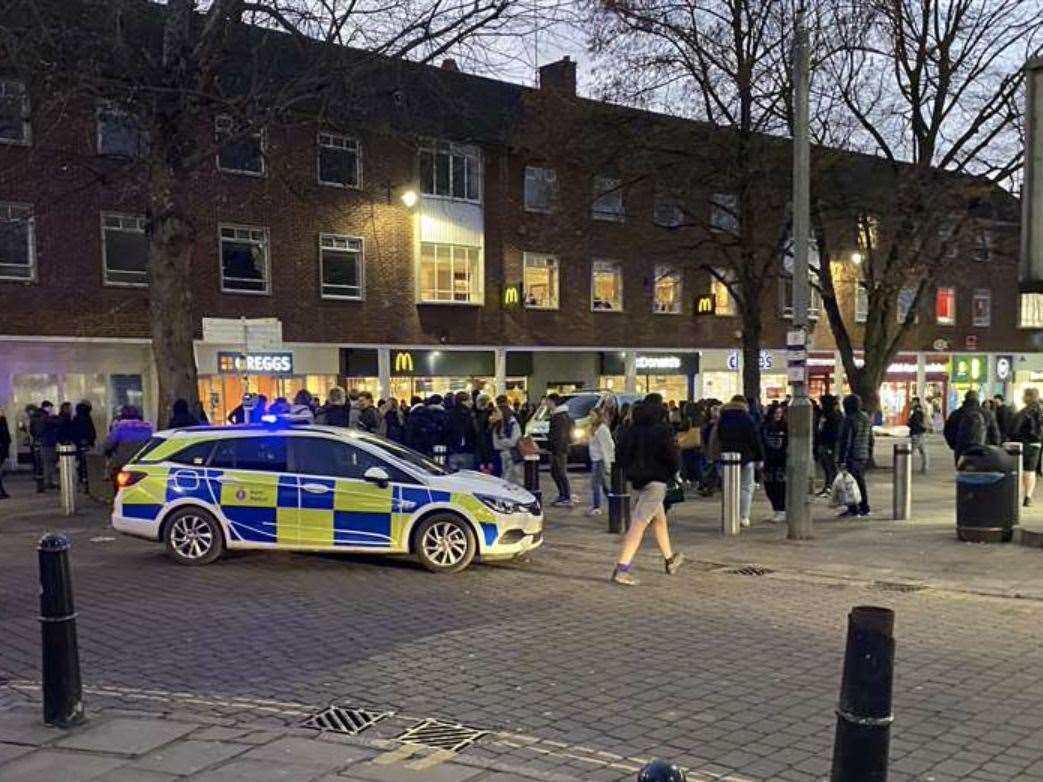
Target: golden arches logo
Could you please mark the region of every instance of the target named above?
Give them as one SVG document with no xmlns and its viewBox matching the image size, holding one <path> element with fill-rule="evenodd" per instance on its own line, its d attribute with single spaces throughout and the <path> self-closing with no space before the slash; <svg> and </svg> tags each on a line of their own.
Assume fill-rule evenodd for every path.
<svg viewBox="0 0 1043 782">
<path fill-rule="evenodd" d="M 504 290 L 504 305 L 507 306 L 520 304 L 520 294 L 517 286 L 512 285 L 506 287 Z"/>
<path fill-rule="evenodd" d="M 705 296 L 700 296 L 697 300 L 696 310 L 697 314 L 713 314 L 715 307 L 715 298 L 711 295 L 707 295 Z"/>
<path fill-rule="evenodd" d="M 405 352 L 399 352 L 396 354 L 394 368 L 396 372 L 407 372 L 412 373 L 414 370 L 414 361 L 411 353 Z"/>
</svg>

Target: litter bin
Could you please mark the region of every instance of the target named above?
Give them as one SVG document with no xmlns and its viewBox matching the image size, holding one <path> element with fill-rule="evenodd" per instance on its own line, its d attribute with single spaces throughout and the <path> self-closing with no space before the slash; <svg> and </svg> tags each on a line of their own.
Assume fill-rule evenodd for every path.
<svg viewBox="0 0 1043 782">
<path fill-rule="evenodd" d="M 975 446 L 963 453 L 957 466 L 956 487 L 956 516 L 957 536 L 961 541 L 976 542 L 1009 542 L 1013 535 L 1013 528 L 1019 517 L 1019 491 L 1016 459 L 1001 448 L 992 446 Z"/>
</svg>

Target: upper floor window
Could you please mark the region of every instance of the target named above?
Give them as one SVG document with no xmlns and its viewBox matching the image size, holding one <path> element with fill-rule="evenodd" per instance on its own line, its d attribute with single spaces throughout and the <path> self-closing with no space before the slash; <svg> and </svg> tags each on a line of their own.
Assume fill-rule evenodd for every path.
<svg viewBox="0 0 1043 782">
<path fill-rule="evenodd" d="M 710 292 L 715 301 L 714 313 L 718 316 L 735 316 L 737 312 L 736 303 L 727 284 L 722 280 L 734 281 L 735 277 L 734 270 L 728 269 L 715 269 L 710 284 Z"/>
<path fill-rule="evenodd" d="M 656 226 L 667 228 L 678 228 L 684 223 L 684 213 L 679 199 L 665 193 L 656 193 L 653 210 L 653 221 Z"/>
<path fill-rule="evenodd" d="M 955 325 L 956 319 L 956 289 L 953 287 L 938 287 L 936 294 L 936 303 L 935 307 L 936 321 L 939 325 Z"/>
<path fill-rule="evenodd" d="M 987 327 L 991 326 L 991 290 L 987 289 L 975 289 L 973 294 L 972 305 L 973 326 L 978 327 Z"/>
<path fill-rule="evenodd" d="M 794 238 L 789 238 L 786 242 L 782 260 L 783 269 L 780 278 L 780 308 L 783 318 L 793 318 L 793 297 L 794 293 L 793 276 L 796 249 Z M 817 239 L 813 234 L 808 241 L 808 253 L 807 257 L 809 281 L 809 297 L 807 305 L 807 317 L 811 320 L 817 320 L 821 307 L 821 294 L 813 283 L 818 280 L 821 266 Z"/>
<path fill-rule="evenodd" d="M 558 201 L 558 185 L 555 170 L 551 168 L 526 166 L 525 170 L 524 193 L 524 206 L 527 211 L 546 213 L 552 212 L 556 209 Z"/>
<path fill-rule="evenodd" d="M 319 184 L 348 188 L 358 188 L 361 182 L 361 159 L 359 142 L 353 138 L 342 134 L 322 131 L 318 133 L 317 149 L 318 180 Z"/>
<path fill-rule="evenodd" d="M 897 296 L 896 303 L 896 321 L 903 324 L 907 318 L 916 298 L 917 291 L 916 287 L 907 286 L 900 289 Z M 918 315 L 914 314 L 914 322 L 918 322 Z"/>
<path fill-rule="evenodd" d="M 603 220 L 621 222 L 625 219 L 625 214 L 623 200 L 622 181 L 617 178 L 602 176 L 594 176 L 593 187 L 592 218 L 596 220 Z"/>
<path fill-rule="evenodd" d="M 269 294 L 270 290 L 270 270 L 268 232 L 266 228 L 257 226 L 233 225 L 222 224 L 219 228 L 221 264 L 221 292 Z"/>
<path fill-rule="evenodd" d="M 135 159 L 145 156 L 149 148 L 148 134 L 140 125 L 137 119 L 129 111 L 110 101 L 99 102 L 96 113 L 97 119 L 97 154 Z"/>
<path fill-rule="evenodd" d="M 682 302 L 683 284 L 681 271 L 674 267 L 659 264 L 655 268 L 655 277 L 653 307 L 654 314 L 680 314 L 682 310 Z"/>
<path fill-rule="evenodd" d="M 938 227 L 938 248 L 943 258 L 954 258 L 958 256 L 959 250 L 959 234 L 960 222 L 958 216 L 948 216 L 940 221 Z"/>
<path fill-rule="evenodd" d="M 31 142 L 31 133 L 28 91 L 24 82 L 11 79 L 0 79 L 0 143 L 27 145 Z"/>
<path fill-rule="evenodd" d="M 623 311 L 623 289 L 622 266 L 618 261 L 596 260 L 592 264 L 591 294 L 593 311 Z"/>
<path fill-rule="evenodd" d="M 362 299 L 364 287 L 363 268 L 363 243 L 361 238 L 332 234 L 320 234 L 319 241 L 320 265 L 320 294 L 323 298 L 340 299 Z"/>
<path fill-rule="evenodd" d="M 265 175 L 264 142 L 264 133 L 260 130 L 251 130 L 238 126 L 232 117 L 224 114 L 215 118 L 216 141 L 219 145 L 217 156 L 217 168 L 222 171 L 260 176 Z"/>
<path fill-rule="evenodd" d="M 36 265 L 34 220 L 31 207 L 25 204 L 0 202 L 0 279 L 10 280 L 31 281 L 36 278 Z"/>
<path fill-rule="evenodd" d="M 523 274 L 524 302 L 525 308 L 555 310 L 559 308 L 559 268 L 557 256 L 547 254 L 526 252 L 523 257 L 524 269 Z"/>
<path fill-rule="evenodd" d="M 710 225 L 712 230 L 732 234 L 738 234 L 740 227 L 739 199 L 735 193 L 714 193 L 711 198 L 710 209 Z"/>
<path fill-rule="evenodd" d="M 783 319 L 793 319 L 793 276 L 783 274 L 780 278 L 780 307 Z M 809 295 L 807 316 L 809 320 L 818 320 L 821 308 L 821 295 L 818 289 L 813 286 L 809 286 Z"/>
<path fill-rule="evenodd" d="M 1020 304 L 1019 327 L 1024 328 L 1043 328 L 1043 293 L 1022 293 L 1020 296 Z"/>
<path fill-rule="evenodd" d="M 988 228 L 982 228 L 977 235 L 975 250 L 975 259 L 981 262 L 988 262 L 992 259 L 993 249 L 993 231 Z"/>
<path fill-rule="evenodd" d="M 427 303 L 451 303 L 482 304 L 484 290 L 480 247 L 431 243 L 421 242 L 419 274 L 419 301 Z"/>
<path fill-rule="evenodd" d="M 862 279 L 855 282 L 854 315 L 855 323 L 866 323 L 868 319 L 869 305 L 869 293 Z"/>
<path fill-rule="evenodd" d="M 426 195 L 445 197 L 473 202 L 480 202 L 480 160 L 477 148 L 446 143 L 437 143 L 419 150 L 420 181 L 422 192 Z"/>
<path fill-rule="evenodd" d="M 146 232 L 146 221 L 144 216 L 102 212 L 103 261 L 103 282 L 108 285 L 145 286 L 149 283 L 148 268 L 149 241 Z"/>
</svg>

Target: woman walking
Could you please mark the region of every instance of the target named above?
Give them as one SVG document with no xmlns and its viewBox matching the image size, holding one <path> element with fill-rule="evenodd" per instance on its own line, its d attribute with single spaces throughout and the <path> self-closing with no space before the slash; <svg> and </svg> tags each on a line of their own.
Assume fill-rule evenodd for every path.
<svg viewBox="0 0 1043 782">
<path fill-rule="evenodd" d="M 606 490 L 608 478 L 611 474 L 612 465 L 615 460 L 615 444 L 608 426 L 600 410 L 596 409 L 591 412 L 590 421 L 591 436 L 589 447 L 591 462 L 591 483 L 592 501 L 587 516 L 596 516 L 602 514 L 601 503 L 602 497 Z"/>
<path fill-rule="evenodd" d="M 771 503 L 773 514 L 769 521 L 776 523 L 786 523 L 786 464 L 788 441 L 788 435 L 785 406 L 779 405 L 770 409 L 768 420 L 764 423 L 763 431 L 764 451 L 765 456 L 764 481 L 765 491 Z"/>
<path fill-rule="evenodd" d="M 1024 407 L 1017 415 L 1014 422 L 1014 439 L 1023 444 L 1023 504 L 1026 508 L 1031 505 L 1037 479 L 1037 473 L 1040 466 L 1041 449 L 1043 449 L 1043 410 L 1041 406 L 1039 393 L 1036 388 L 1026 388 L 1023 397 Z"/>
<path fill-rule="evenodd" d="M 631 407 L 632 422 L 623 435 L 617 449 L 618 458 L 625 467 L 636 494 L 631 525 L 623 539 L 611 581 L 621 585 L 631 586 L 639 583 L 633 572 L 632 560 L 640 546 L 647 527 L 651 525 L 659 548 L 662 554 L 666 573 L 671 576 L 679 569 L 684 560 L 683 554 L 673 552 L 670 541 L 664 504 L 667 486 L 680 468 L 680 460 L 673 433 L 661 404 L 642 402 Z"/>
</svg>

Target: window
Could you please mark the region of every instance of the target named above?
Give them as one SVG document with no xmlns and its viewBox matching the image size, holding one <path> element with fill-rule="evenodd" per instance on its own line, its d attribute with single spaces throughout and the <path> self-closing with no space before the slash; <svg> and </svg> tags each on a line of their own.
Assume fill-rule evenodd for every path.
<svg viewBox="0 0 1043 782">
<path fill-rule="evenodd" d="M 793 276 L 783 275 L 780 279 L 780 306 L 783 318 L 793 319 Z M 817 287 L 809 286 L 808 320 L 818 320 L 821 308 L 821 294 Z"/>
<path fill-rule="evenodd" d="M 97 154 L 135 159 L 145 156 L 149 148 L 148 134 L 140 125 L 139 121 L 127 110 L 110 101 L 102 101 L 97 108 Z"/>
<path fill-rule="evenodd" d="M 991 229 L 983 228 L 978 234 L 976 243 L 975 254 L 975 259 L 980 262 L 988 262 L 992 259 L 993 245 L 993 233 Z"/>
<path fill-rule="evenodd" d="M 653 219 L 655 225 L 666 228 L 678 228 L 684 223 L 684 213 L 678 199 L 665 194 L 657 194 L 654 202 Z"/>
<path fill-rule="evenodd" d="M 866 323 L 868 319 L 869 303 L 869 297 L 868 290 L 865 285 L 864 281 L 858 280 L 855 284 L 855 294 L 854 317 L 856 323 Z"/>
<path fill-rule="evenodd" d="M 214 441 L 206 441 L 208 442 L 198 443 L 185 447 L 166 460 L 177 464 L 193 466 L 202 466 L 206 464 L 214 447 Z"/>
<path fill-rule="evenodd" d="M 621 222 L 625 219 L 623 200 L 622 183 L 620 179 L 602 176 L 595 176 L 593 185 L 592 219 Z"/>
<path fill-rule="evenodd" d="M 972 302 L 972 314 L 973 318 L 972 322 L 974 327 L 987 327 L 991 326 L 991 290 L 987 289 L 975 289 L 973 293 Z"/>
<path fill-rule="evenodd" d="M 655 276 L 653 310 L 656 314 L 680 314 L 682 310 L 682 274 L 678 269 L 669 266 L 657 265 L 655 269 Z"/>
<path fill-rule="evenodd" d="M 420 259 L 420 302 L 450 302 L 474 304 L 482 304 L 484 288 L 482 282 L 481 248 L 477 247 L 444 244 L 422 243 Z"/>
<path fill-rule="evenodd" d="M 721 278 L 733 282 L 735 278 L 734 271 L 729 269 L 716 269 L 714 274 L 711 278 L 710 292 L 715 300 L 715 316 L 735 316 L 737 311 L 735 302 L 728 287 Z"/>
<path fill-rule="evenodd" d="M 1020 307 L 1019 328 L 1043 328 L 1043 293 L 1022 293 L 1020 296 Z"/>
<path fill-rule="evenodd" d="M 142 216 L 102 212 L 103 272 L 104 283 L 108 285 L 125 285 L 144 286 L 148 284 L 148 264 L 149 242 L 146 233 L 146 221 Z"/>
<path fill-rule="evenodd" d="M 290 442 L 294 471 L 299 474 L 357 479 L 362 481 L 366 471 L 372 467 L 380 467 L 387 472 L 391 481 L 398 482 L 416 483 L 409 476 L 367 451 L 336 440 L 312 437 L 291 437 Z"/>
<path fill-rule="evenodd" d="M 29 105 L 28 92 L 24 82 L 10 79 L 0 79 L 0 143 L 27 145 L 31 142 L 31 128 L 29 118 Z"/>
<path fill-rule="evenodd" d="M 939 250 L 944 258 L 956 258 L 959 252 L 959 239 L 958 235 L 959 223 L 959 218 L 952 216 L 941 220 L 938 227 L 938 234 Z"/>
<path fill-rule="evenodd" d="M 231 116 L 221 115 L 215 119 L 216 140 L 220 145 L 217 156 L 217 168 L 222 171 L 261 176 L 265 175 L 264 140 L 262 131 L 249 131 L 237 126 Z"/>
<path fill-rule="evenodd" d="M 938 287 L 936 294 L 936 322 L 940 325 L 954 325 L 956 321 L 956 289 L 953 287 Z"/>
<path fill-rule="evenodd" d="M 528 211 L 546 213 L 554 212 L 558 203 L 558 189 L 555 169 L 549 168 L 526 166 L 525 171 L 524 194 L 524 208 Z"/>
<path fill-rule="evenodd" d="M 36 275 L 34 219 L 29 205 L 0 202 L 0 279 L 30 281 L 34 280 Z"/>
<path fill-rule="evenodd" d="M 524 269 L 523 274 L 524 302 L 526 308 L 554 310 L 559 309 L 559 267 L 557 257 L 552 255 L 526 252 L 523 256 Z"/>
<path fill-rule="evenodd" d="M 896 303 L 896 321 L 899 323 L 904 323 L 913 304 L 916 297 L 917 289 L 914 287 L 904 287 L 898 292 Z M 914 315 L 914 322 L 918 322 L 918 315 Z"/>
<path fill-rule="evenodd" d="M 212 456 L 210 466 L 214 468 L 274 472 L 287 472 L 287 455 L 286 438 L 282 436 L 269 436 L 267 437 L 250 437 L 218 440 Z"/>
<path fill-rule="evenodd" d="M 591 294 L 592 298 L 592 311 L 623 311 L 623 289 L 622 268 L 620 262 L 601 260 L 594 260 L 592 266 Z"/>
<path fill-rule="evenodd" d="M 331 234 L 321 234 L 319 243 L 321 284 L 320 293 L 323 298 L 346 299 L 362 299 L 364 290 L 363 277 L 363 243 L 361 238 Z"/>
<path fill-rule="evenodd" d="M 330 132 L 318 132 L 318 180 L 320 184 L 346 188 L 358 188 L 361 183 L 361 162 L 359 141 L 346 135 Z"/>
<path fill-rule="evenodd" d="M 791 238 L 786 242 L 782 260 L 783 269 L 780 278 L 780 310 L 783 318 L 791 319 L 793 315 L 793 271 L 795 263 L 795 241 Z M 814 284 L 820 277 L 820 259 L 817 239 L 813 234 L 808 241 L 808 267 L 809 285 L 808 316 L 809 320 L 817 320 L 821 309 L 821 294 Z"/>
<path fill-rule="evenodd" d="M 266 228 L 249 226 L 221 225 L 219 229 L 221 265 L 221 292 L 250 293 L 269 294 L 269 278 L 268 235 Z"/>
<path fill-rule="evenodd" d="M 732 234 L 738 234 L 740 229 L 739 202 L 738 196 L 733 193 L 716 193 L 711 196 L 710 224 L 712 230 Z"/>
<path fill-rule="evenodd" d="M 452 144 L 438 143 L 420 150 L 419 155 L 420 179 L 422 192 L 427 195 L 437 196 L 476 202 L 480 202 L 480 161 L 476 148 Z"/>
</svg>

